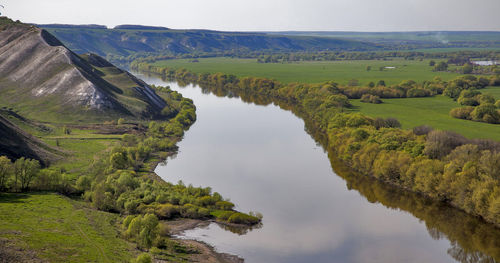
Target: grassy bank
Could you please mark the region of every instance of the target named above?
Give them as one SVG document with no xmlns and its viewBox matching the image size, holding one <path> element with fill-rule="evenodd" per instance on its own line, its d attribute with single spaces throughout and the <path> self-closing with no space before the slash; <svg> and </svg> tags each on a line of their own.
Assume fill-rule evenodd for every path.
<svg viewBox="0 0 500 263">
<path fill-rule="evenodd" d="M 191 59 L 186 59 L 164 60 L 153 63 L 151 65 L 162 67 L 167 67 L 175 69 L 185 68 L 194 73 L 213 73 L 222 72 L 235 75 L 239 77 L 245 77 L 249 76 L 274 79 L 283 83 L 299 82 L 302 83 L 319 83 L 327 81 L 334 81 L 340 84 L 346 84 L 353 79 L 357 79 L 360 85 L 367 85 L 371 81 L 376 82 L 383 79 L 388 85 L 396 84 L 409 79 L 419 82 L 426 80 L 430 80 L 437 76 L 445 80 L 449 80 L 455 78 L 459 74 L 446 72 L 433 72 L 428 60 L 419 61 L 415 60 L 394 59 L 389 61 L 377 60 L 324 61 L 288 63 L 283 64 L 279 63 L 257 63 L 256 59 L 209 58 L 200 58 L 195 62 Z M 380 67 L 396 67 L 393 69 L 386 69 L 380 70 Z M 367 72 L 367 66 L 372 68 Z"/>
</svg>

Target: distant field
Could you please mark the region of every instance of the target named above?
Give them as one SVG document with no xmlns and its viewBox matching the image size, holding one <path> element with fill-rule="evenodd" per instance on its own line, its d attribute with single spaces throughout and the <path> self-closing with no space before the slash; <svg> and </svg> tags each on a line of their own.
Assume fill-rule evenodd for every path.
<svg viewBox="0 0 500 263">
<path fill-rule="evenodd" d="M 434 97 L 422 98 L 384 99 L 382 104 L 377 104 L 363 103 L 358 100 L 350 100 L 355 107 L 354 111 L 358 111 L 369 116 L 376 117 L 393 117 L 398 119 L 404 128 L 411 128 L 421 125 L 428 125 L 438 129 L 454 131 L 463 135 L 469 138 L 486 138 L 500 140 L 500 125 L 490 124 L 458 119 L 449 116 L 449 111 L 453 108 L 460 106 L 450 98 L 438 95 Z M 500 97 L 500 88 L 489 88 L 481 91 L 484 93 L 496 94 L 497 98 Z"/>
<path fill-rule="evenodd" d="M 296 82 L 309 83 L 318 83 L 332 80 L 342 84 L 346 84 L 352 79 L 357 79 L 361 85 L 365 85 L 372 81 L 384 80 L 388 84 L 396 84 L 409 79 L 419 82 L 439 76 L 446 80 L 452 79 L 460 74 L 445 72 L 433 72 L 429 64 L 429 60 L 419 61 L 413 61 L 401 59 L 396 59 L 392 61 L 365 60 L 361 61 L 338 61 L 316 62 L 304 62 L 280 64 L 281 63 L 257 63 L 256 59 L 209 58 L 203 58 L 196 62 L 189 62 L 193 59 L 164 60 L 154 63 L 154 65 L 161 66 L 166 66 L 174 68 L 184 68 L 197 73 L 211 73 L 222 72 L 228 74 L 233 74 L 240 77 L 250 76 L 272 78 L 284 83 Z M 380 67 L 395 67 L 395 69 L 387 69 L 380 71 Z M 367 66 L 371 66 L 371 70 L 367 72 Z"/>
</svg>

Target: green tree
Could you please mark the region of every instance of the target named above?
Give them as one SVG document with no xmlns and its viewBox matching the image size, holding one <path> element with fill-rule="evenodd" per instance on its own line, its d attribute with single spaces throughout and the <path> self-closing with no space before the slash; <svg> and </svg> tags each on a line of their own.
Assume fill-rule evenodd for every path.
<svg viewBox="0 0 500 263">
<path fill-rule="evenodd" d="M 141 229 L 138 240 L 138 244 L 142 247 L 146 248 L 150 248 L 152 245 L 154 241 L 158 236 L 159 230 L 159 222 L 157 217 L 153 214 L 146 214 L 142 220 L 141 223 Z"/>
<path fill-rule="evenodd" d="M 434 71 L 446 71 L 448 68 L 448 64 L 445 62 L 442 61 L 440 62 L 434 67 Z"/>
<path fill-rule="evenodd" d="M 0 156 L 0 191 L 4 191 L 7 187 L 7 183 L 10 177 L 12 176 L 14 168 L 12 163 L 8 157 L 4 156 Z"/>
<path fill-rule="evenodd" d="M 111 164 L 114 169 L 126 169 L 128 165 L 128 159 L 126 154 L 122 152 L 115 152 L 117 153 L 113 153 L 110 158 Z"/>
<path fill-rule="evenodd" d="M 429 62 L 429 66 L 434 67 L 436 63 L 434 60 L 432 60 Z"/>
<path fill-rule="evenodd" d="M 469 63 L 465 64 L 462 68 L 462 73 L 465 74 L 471 74 L 473 72 L 473 68 L 472 64 Z"/>
<path fill-rule="evenodd" d="M 150 255 L 147 253 L 143 253 L 141 254 L 134 260 L 132 261 L 135 263 L 152 263 L 152 259 Z"/>
<path fill-rule="evenodd" d="M 384 80 L 379 80 L 377 84 L 377 86 L 384 86 L 385 88 L 386 84 Z"/>
<path fill-rule="evenodd" d="M 29 189 L 30 184 L 38 173 L 40 169 L 40 163 L 36 160 L 30 159 L 26 159 L 23 157 L 19 159 L 14 163 L 16 179 L 16 185 L 18 180 L 20 181 L 22 191 L 25 191 Z"/>
</svg>

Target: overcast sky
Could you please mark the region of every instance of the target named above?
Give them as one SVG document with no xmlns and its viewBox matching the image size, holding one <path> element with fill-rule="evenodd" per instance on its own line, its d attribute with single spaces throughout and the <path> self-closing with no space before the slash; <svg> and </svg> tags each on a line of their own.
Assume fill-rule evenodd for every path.
<svg viewBox="0 0 500 263">
<path fill-rule="evenodd" d="M 204 28 L 202 29 L 252 31 L 307 30 L 336 31 L 395 31 L 436 30 L 487 30 L 500 31 L 500 0 L 139 0 L 0 0 L 5 9 L 0 11 L 4 15 L 26 22 L 37 23 L 100 24 L 112 27 L 121 24 L 131 24 L 154 25 L 180 29 Z"/>
</svg>

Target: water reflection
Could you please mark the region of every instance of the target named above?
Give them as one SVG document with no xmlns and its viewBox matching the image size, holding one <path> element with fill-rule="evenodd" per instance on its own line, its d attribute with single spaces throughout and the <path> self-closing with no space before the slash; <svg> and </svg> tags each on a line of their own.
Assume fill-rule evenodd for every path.
<svg viewBox="0 0 500 263">
<path fill-rule="evenodd" d="M 180 179 L 187 183 L 208 186 L 230 198 L 244 211 L 257 210 L 264 214 L 263 228 L 236 234 L 215 223 L 203 228 L 187 231 L 185 236 L 202 240 L 211 244 L 221 251 L 241 255 L 248 262 L 493 262 L 500 259 L 500 235 L 499 230 L 484 222 L 450 207 L 410 193 L 406 193 L 370 178 L 352 173 L 318 145 L 325 145 L 324 139 L 306 122 L 305 129 L 314 139 L 304 133 L 304 122 L 288 112 L 271 103 L 270 99 L 248 94 L 242 94 L 222 89 L 196 88 L 189 85 L 184 88 L 170 82 L 172 88 L 193 99 L 197 107 L 198 120 L 188 132 L 180 145 L 180 152 L 175 160 L 169 159 L 167 166 L 158 167 L 157 173 L 165 179 L 174 182 Z M 166 85 L 161 79 L 144 76 L 148 83 Z M 288 107 L 285 102 L 277 102 L 281 108 L 293 111 L 295 115 L 300 116 L 300 111 Z"/>
</svg>

